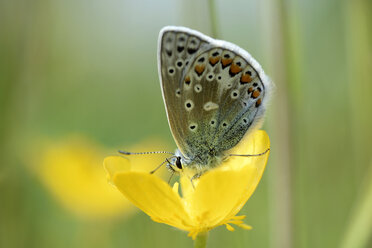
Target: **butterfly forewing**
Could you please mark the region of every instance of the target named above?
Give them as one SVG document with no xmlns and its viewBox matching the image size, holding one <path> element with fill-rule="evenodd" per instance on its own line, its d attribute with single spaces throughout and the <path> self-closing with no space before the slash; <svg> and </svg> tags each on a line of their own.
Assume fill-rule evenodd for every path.
<svg viewBox="0 0 372 248">
<path fill-rule="evenodd" d="M 186 111 L 185 107 L 192 103 L 183 101 L 183 93 L 191 83 L 186 77 L 185 74 L 190 67 L 194 60 L 201 52 L 206 50 L 210 45 L 206 42 L 198 37 L 187 32 L 176 31 L 169 29 L 171 30 L 164 30 L 159 38 L 159 54 L 158 54 L 160 61 L 159 68 L 159 72 L 161 79 L 163 95 L 165 102 L 168 119 L 172 133 L 177 144 L 182 153 L 186 154 L 190 149 L 184 141 L 189 132 L 189 127 L 185 123 L 190 117 L 190 111 Z M 186 109 L 190 109 L 194 107 L 194 105 L 192 105 Z"/>
<path fill-rule="evenodd" d="M 159 70 L 166 109 L 171 130 L 178 147 L 182 154 L 192 163 L 207 167 L 212 167 L 218 164 L 225 152 L 236 145 L 248 131 L 252 129 L 263 114 L 266 89 L 270 84 L 258 63 L 245 51 L 230 43 L 212 39 L 198 32 L 189 29 L 176 27 L 167 27 L 162 30 L 159 40 L 159 57 L 160 61 Z"/>
</svg>

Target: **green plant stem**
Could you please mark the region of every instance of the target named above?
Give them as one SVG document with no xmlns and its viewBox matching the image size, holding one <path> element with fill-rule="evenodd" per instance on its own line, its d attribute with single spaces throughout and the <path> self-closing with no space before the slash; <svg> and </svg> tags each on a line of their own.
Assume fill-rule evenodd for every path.
<svg viewBox="0 0 372 248">
<path fill-rule="evenodd" d="M 215 1 L 214 0 L 210 0 L 208 1 L 209 13 L 211 29 L 211 34 L 213 38 L 219 38 L 219 36 L 217 28 L 217 19 L 216 8 Z"/>
<path fill-rule="evenodd" d="M 208 232 L 202 232 L 204 233 L 199 233 L 194 242 L 194 248 L 205 248 L 207 243 L 208 236 Z"/>
<path fill-rule="evenodd" d="M 346 232 L 341 241 L 340 248 L 362 247 L 368 247 L 368 244 L 371 237 L 372 229 L 372 211 L 371 213 L 372 205 L 372 160 L 371 164 L 366 176 L 364 185 L 363 189 L 359 198 L 356 202 L 348 225 L 346 225 Z"/>
<path fill-rule="evenodd" d="M 292 190 L 293 176 L 292 163 L 296 160 L 298 155 L 292 151 L 299 149 L 293 145 L 300 140 L 296 134 L 300 134 L 296 128 L 298 120 L 294 118 L 302 108 L 300 87 L 295 82 L 302 82 L 301 59 L 299 47 L 301 43 L 299 29 L 294 23 L 298 23 L 298 18 L 295 18 L 297 9 L 293 0 L 287 1 L 283 0 L 277 1 L 272 0 L 270 1 L 261 1 L 264 19 L 262 20 L 263 30 L 266 34 L 264 38 L 266 45 L 265 52 L 267 52 L 268 64 L 268 70 L 275 80 L 276 85 L 281 85 L 275 89 L 275 97 L 273 98 L 272 111 L 269 116 L 268 126 L 271 131 L 272 147 L 275 147 L 270 154 L 272 160 L 274 159 L 276 166 L 269 171 L 269 179 L 270 218 L 269 241 L 271 245 L 280 248 L 289 248 L 293 247 L 293 228 L 292 223 L 293 219 L 292 200 L 293 188 Z"/>
</svg>

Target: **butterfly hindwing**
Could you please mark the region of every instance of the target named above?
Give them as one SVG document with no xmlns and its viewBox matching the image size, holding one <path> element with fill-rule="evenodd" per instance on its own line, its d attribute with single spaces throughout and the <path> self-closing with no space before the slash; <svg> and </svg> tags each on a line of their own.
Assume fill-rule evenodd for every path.
<svg viewBox="0 0 372 248">
<path fill-rule="evenodd" d="M 186 28 L 174 27 L 166 27 L 161 31 L 159 45 L 160 72 L 163 94 L 170 127 L 178 147 L 182 154 L 192 162 L 201 166 L 211 167 L 215 166 L 227 150 L 235 146 L 255 125 L 263 114 L 266 100 L 266 92 L 271 85 L 269 80 L 255 60 L 244 50 L 228 42 L 215 40 L 200 33 Z"/>
</svg>

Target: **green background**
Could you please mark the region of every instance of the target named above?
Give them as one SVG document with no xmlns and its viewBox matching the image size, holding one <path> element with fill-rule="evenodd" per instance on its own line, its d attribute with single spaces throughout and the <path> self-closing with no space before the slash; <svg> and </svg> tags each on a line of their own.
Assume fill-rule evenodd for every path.
<svg viewBox="0 0 372 248">
<path fill-rule="evenodd" d="M 367 0 L 346 1 L 330 0 L 301 1 L 287 0 L 216 1 L 212 8 L 206 1 L 188 0 L 181 1 L 77 0 L 32 0 L 2 0 L 0 4 L 0 247 L 192 247 L 192 241 L 182 232 L 167 226 L 153 222 L 143 213 L 104 222 L 82 220 L 69 213 L 56 202 L 40 182 L 27 168 L 28 144 L 39 136 L 58 139 L 72 133 L 81 133 L 114 150 L 135 144 L 148 137 L 160 137 L 174 146 L 165 115 L 157 72 L 156 48 L 159 29 L 167 25 L 184 25 L 210 35 L 213 25 L 217 31 L 217 37 L 237 44 L 248 51 L 257 59 L 276 85 L 263 128 L 268 132 L 272 143 L 272 152 L 263 178 L 257 190 L 241 212 L 247 215 L 247 223 L 254 227 L 252 231 L 237 230 L 231 234 L 221 226 L 210 233 L 208 247 L 372 247 L 372 241 L 372 76 L 372 3 Z M 210 13 L 215 14 L 215 21 L 211 21 Z"/>
</svg>

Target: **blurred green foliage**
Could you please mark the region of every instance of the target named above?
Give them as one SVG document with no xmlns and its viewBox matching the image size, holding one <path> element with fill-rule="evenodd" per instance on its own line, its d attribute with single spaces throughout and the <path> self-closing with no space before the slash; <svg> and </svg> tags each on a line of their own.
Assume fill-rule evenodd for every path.
<svg viewBox="0 0 372 248">
<path fill-rule="evenodd" d="M 62 208 L 50 195 L 38 178 L 28 168 L 30 148 L 42 138 L 57 139 L 72 133 L 84 134 L 112 149 L 112 154 L 124 144 L 130 146 L 146 138 L 157 136 L 174 145 L 167 123 L 158 80 L 156 55 L 158 31 L 165 25 L 184 25 L 211 35 L 207 1 L 129 1 L 84 1 L 6 0 L 0 2 L 0 247 L 191 247 L 192 243 L 185 233 L 153 222 L 143 213 L 106 221 L 81 220 Z M 372 65 L 372 4 L 369 0 L 343 1 L 336 0 L 318 1 L 273 0 L 261 1 L 220 1 L 215 2 L 217 27 L 220 38 L 233 42 L 246 49 L 257 59 L 277 85 L 264 127 L 272 139 L 272 154 L 265 174 L 257 190 L 241 212 L 247 215 L 247 223 L 255 228 L 251 231 L 238 230 L 232 233 L 219 228 L 211 232 L 208 247 L 340 247 L 371 247 L 372 221 L 367 211 L 365 216 L 357 216 L 354 210 L 370 205 L 371 186 L 366 175 L 371 170 L 372 124 L 372 79 L 370 72 Z M 353 218 L 366 219 L 363 223 L 364 237 L 353 234 L 359 228 Z"/>
</svg>

